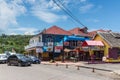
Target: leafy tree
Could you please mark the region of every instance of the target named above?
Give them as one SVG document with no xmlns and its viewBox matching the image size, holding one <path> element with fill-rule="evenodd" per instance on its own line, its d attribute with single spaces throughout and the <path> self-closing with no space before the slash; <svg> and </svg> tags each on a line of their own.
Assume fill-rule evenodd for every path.
<svg viewBox="0 0 120 80">
<path fill-rule="evenodd" d="M 29 35 L 8 35 L 2 34 L 4 35 L 0 36 L 0 53 L 1 53 L 4 51 L 2 50 L 7 51 L 12 51 L 12 48 L 14 48 L 16 52 L 20 53 L 24 53 L 25 52 L 24 47 L 25 46 L 29 44 L 29 39 L 33 36 Z M 4 47 L 3 45 L 4 43 Z"/>
</svg>

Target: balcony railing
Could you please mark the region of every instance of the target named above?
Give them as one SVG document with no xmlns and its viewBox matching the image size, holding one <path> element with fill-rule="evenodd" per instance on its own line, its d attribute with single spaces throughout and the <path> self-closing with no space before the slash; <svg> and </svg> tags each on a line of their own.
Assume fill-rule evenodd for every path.
<svg viewBox="0 0 120 80">
<path fill-rule="evenodd" d="M 30 48 L 37 47 L 42 47 L 43 46 L 43 42 L 38 42 L 30 44 L 26 46 L 25 45 L 25 50 Z"/>
</svg>

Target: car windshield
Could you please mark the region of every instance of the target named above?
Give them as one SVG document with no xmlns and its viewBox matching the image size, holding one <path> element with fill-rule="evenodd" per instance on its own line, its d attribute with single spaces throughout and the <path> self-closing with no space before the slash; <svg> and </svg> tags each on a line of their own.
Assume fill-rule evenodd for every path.
<svg viewBox="0 0 120 80">
<path fill-rule="evenodd" d="M 36 59 L 38 57 L 33 56 L 29 56 L 33 59 Z"/>
<path fill-rule="evenodd" d="M 0 58 L 7 58 L 7 56 L 5 55 L 0 55 Z"/>
<path fill-rule="evenodd" d="M 24 59 L 27 58 L 23 55 L 18 55 L 16 56 L 20 59 Z"/>
</svg>

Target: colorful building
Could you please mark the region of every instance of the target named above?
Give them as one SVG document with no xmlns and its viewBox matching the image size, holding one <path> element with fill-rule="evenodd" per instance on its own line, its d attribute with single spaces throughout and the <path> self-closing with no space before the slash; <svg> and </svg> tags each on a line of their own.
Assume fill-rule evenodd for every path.
<svg viewBox="0 0 120 80">
<path fill-rule="evenodd" d="M 72 30 L 68 31 L 65 30 L 61 28 L 56 26 L 53 26 L 49 28 L 44 30 L 40 33 L 31 38 L 29 42 L 29 45 L 25 46 L 25 50 L 28 51 L 29 54 L 31 55 L 35 55 L 39 57 L 40 56 L 44 59 L 48 60 L 59 56 L 64 52 L 64 49 L 75 50 L 73 49 L 79 48 L 80 50 L 81 42 L 82 42 L 86 40 L 87 39 L 89 39 L 86 29 L 87 28 L 81 28 L 83 29 L 76 28 Z M 78 33 L 77 34 L 73 32 L 76 32 L 76 29 Z"/>
<path fill-rule="evenodd" d="M 64 30 L 63 29 L 56 26 L 53 26 L 49 28 L 45 30 L 44 30 L 40 33 L 34 36 L 34 37 L 30 39 L 29 44 L 30 45 L 25 46 L 25 50 L 28 51 L 29 54 L 31 55 L 35 55 L 39 57 L 40 55 L 43 59 L 47 60 L 51 59 L 57 56 L 59 56 L 63 48 L 61 47 L 63 47 L 63 43 L 62 43 L 64 36 L 66 36 L 73 35 L 69 32 Z"/>
<path fill-rule="evenodd" d="M 104 61 L 109 62 L 120 62 L 120 33 L 108 32 L 98 32 L 98 33 L 94 38 L 95 41 L 102 41 L 103 42 L 105 47 L 104 50 L 104 57 L 107 59 Z"/>
</svg>

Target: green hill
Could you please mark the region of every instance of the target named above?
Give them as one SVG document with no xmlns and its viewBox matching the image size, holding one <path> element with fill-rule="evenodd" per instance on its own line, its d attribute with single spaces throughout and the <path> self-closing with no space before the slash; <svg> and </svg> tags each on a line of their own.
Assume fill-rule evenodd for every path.
<svg viewBox="0 0 120 80">
<path fill-rule="evenodd" d="M 5 51 L 12 51 L 13 48 L 17 53 L 24 53 L 25 52 L 24 47 L 25 46 L 29 44 L 29 39 L 33 36 L 29 35 L 8 35 L 2 34 L 0 37 L 0 53 L 3 53 Z"/>
</svg>

